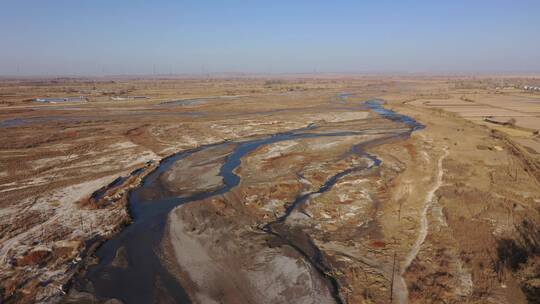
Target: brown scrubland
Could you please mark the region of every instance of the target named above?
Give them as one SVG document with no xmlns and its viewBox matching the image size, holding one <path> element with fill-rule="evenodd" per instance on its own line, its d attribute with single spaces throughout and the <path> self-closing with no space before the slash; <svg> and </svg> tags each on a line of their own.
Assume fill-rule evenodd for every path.
<svg viewBox="0 0 540 304">
<path fill-rule="evenodd" d="M 174 289 L 183 289 L 183 297 L 195 303 L 539 303 L 540 292 L 540 94 L 521 88 L 540 79 L 520 77 L 302 75 L 235 77 L 228 75 L 219 77 L 0 79 L 0 303 L 89 303 L 182 302 Z M 117 278 L 129 277 L 131 272 L 148 278 L 150 293 L 122 287 Z M 138 248 L 147 245 L 164 271 L 141 270 Z M 88 102 L 35 103 L 35 98 L 59 98 L 84 96 Z M 144 215 L 154 209 L 163 213 L 153 219 L 161 228 L 145 228 Z M 381 100 L 391 116 L 363 102 Z M 422 125 L 422 129 L 395 115 L 405 115 Z M 226 167 L 245 148 L 234 168 Z M 144 244 L 146 235 L 158 241 Z M 228 169 L 237 179 L 225 176 Z"/>
</svg>

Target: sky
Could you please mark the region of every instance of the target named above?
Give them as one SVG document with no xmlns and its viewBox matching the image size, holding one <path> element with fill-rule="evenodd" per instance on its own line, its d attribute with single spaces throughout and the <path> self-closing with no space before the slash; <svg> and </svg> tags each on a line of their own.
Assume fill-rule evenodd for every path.
<svg viewBox="0 0 540 304">
<path fill-rule="evenodd" d="M 0 0 L 0 75 L 119 75 L 152 74 L 266 73 L 443 73 L 540 72 L 540 0 L 452 0 L 348 1 L 288 0 L 261 1 L 221 0 L 175 1 L 103 0 Z"/>
</svg>

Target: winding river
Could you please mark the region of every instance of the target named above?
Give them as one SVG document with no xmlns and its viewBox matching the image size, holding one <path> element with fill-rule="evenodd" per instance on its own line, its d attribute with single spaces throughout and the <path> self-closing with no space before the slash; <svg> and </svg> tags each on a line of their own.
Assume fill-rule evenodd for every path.
<svg viewBox="0 0 540 304">
<path fill-rule="evenodd" d="M 170 274 L 160 258 L 160 246 L 169 212 L 176 206 L 226 193 L 239 184 L 240 178 L 233 171 L 240 166 L 243 157 L 262 146 L 293 139 L 372 134 L 385 134 L 384 139 L 409 136 L 411 132 L 423 127 L 413 119 L 384 108 L 382 101 L 371 100 L 358 105 L 357 109 L 368 109 L 387 119 L 401 123 L 406 127 L 406 131 L 373 130 L 326 132 L 319 130 L 317 125 L 264 137 L 206 145 L 198 148 L 178 153 L 162 161 L 157 169 L 145 177 L 140 187 L 132 191 L 129 198 L 129 207 L 133 222 L 115 237 L 102 245 L 95 254 L 99 259 L 99 263 L 89 267 L 81 277 L 75 279 L 73 285 L 78 290 L 87 291 L 101 298 L 117 298 L 126 303 L 153 303 L 159 290 L 164 291 L 178 303 L 190 303 L 189 298 L 176 279 Z M 220 175 L 223 179 L 223 186 L 215 190 L 180 198 L 170 193 L 160 185 L 159 177 L 176 162 L 192 154 L 221 145 L 232 145 L 234 151 L 228 155 L 220 170 Z M 376 145 L 384 142 L 380 140 L 353 146 L 350 152 L 372 159 L 372 165 L 368 166 L 350 168 L 331 177 L 318 191 L 302 195 L 295 200 L 281 217 L 263 229 L 272 234 L 274 225 L 285 220 L 290 213 L 300 204 L 304 203 L 312 194 L 326 192 L 342 177 L 352 172 L 378 166 L 381 162 L 375 156 L 367 154 L 363 149 L 366 144 Z M 124 267 L 111 266 L 119 259 L 118 252 L 123 252 Z M 334 294 L 339 294 L 335 282 L 330 282 L 334 289 Z M 322 275 L 325 271 L 320 266 L 314 265 Z M 338 295 L 335 302 L 340 302 Z M 346 95 L 347 103 L 350 95 Z M 312 259 L 310 262 L 316 264 Z"/>
</svg>

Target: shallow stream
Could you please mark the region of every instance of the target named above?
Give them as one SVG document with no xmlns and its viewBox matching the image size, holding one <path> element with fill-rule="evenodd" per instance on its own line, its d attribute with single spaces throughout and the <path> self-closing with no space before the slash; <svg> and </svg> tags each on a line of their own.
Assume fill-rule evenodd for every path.
<svg viewBox="0 0 540 304">
<path fill-rule="evenodd" d="M 412 131 L 424 127 L 411 118 L 384 108 L 381 101 L 371 100 L 359 105 L 359 109 L 368 109 L 387 119 L 405 124 L 407 131 L 370 130 L 353 130 L 323 133 L 316 124 L 293 131 L 244 140 L 207 145 L 191 150 L 181 152 L 163 160 L 155 171 L 146 176 L 140 187 L 131 192 L 129 199 L 129 207 L 133 222 L 115 237 L 102 245 L 95 254 L 99 259 L 99 263 L 89 268 L 83 276 L 75 279 L 73 287 L 80 291 L 86 291 L 94 294 L 100 298 L 117 298 L 126 303 L 152 303 L 161 296 L 166 294 L 178 303 L 190 303 L 189 298 L 176 279 L 170 274 L 160 258 L 160 246 L 169 212 L 176 206 L 226 193 L 239 184 L 241 178 L 233 172 L 240 166 L 243 157 L 262 146 L 288 140 L 338 136 L 354 136 L 366 134 L 387 134 L 384 138 L 408 136 Z M 170 193 L 161 185 L 159 177 L 178 161 L 188 156 L 219 145 L 234 145 L 233 152 L 228 155 L 220 170 L 220 174 L 223 178 L 223 185 L 219 189 L 180 198 Z M 330 178 L 317 193 L 321 193 L 330 189 L 335 182 L 348 173 L 363 168 L 350 168 Z M 379 166 L 380 162 L 377 158 L 364 152 L 362 144 L 351 147 L 351 152 L 368 158 L 373 162 L 369 168 Z M 308 194 L 297 198 L 278 221 L 283 221 L 299 203 L 305 202 Z M 350 94 L 340 98 L 350 100 Z M 118 256 L 119 252 L 124 256 Z"/>
</svg>

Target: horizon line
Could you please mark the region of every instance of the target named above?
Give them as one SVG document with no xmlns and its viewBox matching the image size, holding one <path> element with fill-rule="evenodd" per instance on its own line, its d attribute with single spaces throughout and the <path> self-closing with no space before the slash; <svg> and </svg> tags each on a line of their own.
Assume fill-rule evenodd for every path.
<svg viewBox="0 0 540 304">
<path fill-rule="evenodd" d="M 12 73 L 0 74 L 0 78 L 22 79 L 35 78 L 49 79 L 60 78 L 84 79 L 87 78 L 142 78 L 146 79 L 153 78 L 167 78 L 171 79 L 178 78 L 210 78 L 237 77 L 241 78 L 250 77 L 258 78 L 261 77 L 306 76 L 331 76 L 335 77 L 342 76 L 361 76 L 365 77 L 374 76 L 421 76 L 444 77 L 472 77 L 476 76 L 483 77 L 491 76 L 504 77 L 540 77 L 540 71 L 504 71 L 451 71 L 431 72 L 413 71 L 409 72 L 399 71 L 378 71 L 356 72 L 211 72 L 173 73 L 126 73 L 96 74 L 92 73 L 84 74 L 63 73 L 55 74 L 17 74 Z"/>
</svg>

